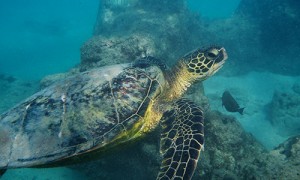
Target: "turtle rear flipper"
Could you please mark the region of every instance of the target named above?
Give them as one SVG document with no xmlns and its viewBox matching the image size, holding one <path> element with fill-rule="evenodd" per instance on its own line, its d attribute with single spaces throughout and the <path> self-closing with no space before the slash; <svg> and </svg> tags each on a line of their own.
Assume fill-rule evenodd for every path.
<svg viewBox="0 0 300 180">
<path fill-rule="evenodd" d="M 204 142 L 204 136 L 203 113 L 201 109 L 194 103 L 186 99 L 182 99 L 175 102 L 173 109 L 168 111 L 164 113 L 162 120 L 162 128 L 160 150 L 163 156 L 163 159 L 157 179 L 182 179 L 187 180 L 191 179 L 197 164 L 198 159 Z"/>
</svg>

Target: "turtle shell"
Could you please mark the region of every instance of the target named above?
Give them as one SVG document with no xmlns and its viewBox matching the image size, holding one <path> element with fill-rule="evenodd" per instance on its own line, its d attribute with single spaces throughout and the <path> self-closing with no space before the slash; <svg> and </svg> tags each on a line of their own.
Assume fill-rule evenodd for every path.
<svg viewBox="0 0 300 180">
<path fill-rule="evenodd" d="M 100 68 L 78 74 L 57 83 L 35 94 L 26 100 L 0 116 L 0 168 L 21 167 L 25 167 L 46 164 L 101 148 L 115 142 L 120 136 L 120 134 L 124 134 L 122 142 L 128 140 L 137 132 L 141 129 L 142 123 L 136 123 L 142 121 L 150 101 L 161 91 L 159 84 L 164 83 L 164 79 L 160 68 L 156 66 L 140 67 L 134 67 L 129 64 L 123 64 Z"/>
</svg>

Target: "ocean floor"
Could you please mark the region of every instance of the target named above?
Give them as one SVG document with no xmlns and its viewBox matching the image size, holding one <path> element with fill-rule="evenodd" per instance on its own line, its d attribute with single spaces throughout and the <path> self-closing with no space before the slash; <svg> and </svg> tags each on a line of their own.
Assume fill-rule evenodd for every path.
<svg viewBox="0 0 300 180">
<path fill-rule="evenodd" d="M 211 109 L 217 110 L 225 114 L 234 116 L 242 125 L 247 132 L 249 132 L 267 148 L 272 149 L 288 138 L 280 135 L 279 136 L 278 129 L 274 128 L 268 120 L 267 107 L 272 100 L 275 91 L 288 92 L 292 92 L 292 87 L 295 82 L 300 80 L 300 77 L 283 76 L 283 75 L 274 74 L 267 72 L 252 72 L 243 76 L 229 77 L 220 76 L 216 75 L 205 81 L 204 86 L 206 94 L 210 100 Z M 245 107 L 244 114 L 226 112 L 228 111 L 222 106 L 221 96 L 225 90 L 228 90 L 240 105 L 240 107 Z"/>
<path fill-rule="evenodd" d="M 210 100 L 211 105 L 211 109 L 217 110 L 225 114 L 236 117 L 243 127 L 261 142 L 266 148 L 271 149 L 275 147 L 289 137 L 279 136 L 278 132 L 267 119 L 267 114 L 266 107 L 271 102 L 274 91 L 283 91 L 287 92 L 292 91 L 292 87 L 295 81 L 299 81 L 300 77 L 292 77 L 274 74 L 267 72 L 252 72 L 243 76 L 227 77 L 219 75 L 218 74 L 207 80 L 204 84 L 206 94 Z M 30 179 L 39 180 L 70 179 L 74 180 L 81 179 L 86 179 L 87 177 L 79 172 L 71 169 L 65 168 L 34 169 L 28 169 L 16 169 L 8 170 L 4 175 L 1 180 L 11 180 L 9 179 L 20 180 Z M 225 90 L 229 90 L 233 96 L 234 96 L 241 107 L 245 107 L 244 115 L 240 115 L 239 113 L 231 113 L 226 111 L 222 106 L 221 98 L 222 94 Z"/>
</svg>

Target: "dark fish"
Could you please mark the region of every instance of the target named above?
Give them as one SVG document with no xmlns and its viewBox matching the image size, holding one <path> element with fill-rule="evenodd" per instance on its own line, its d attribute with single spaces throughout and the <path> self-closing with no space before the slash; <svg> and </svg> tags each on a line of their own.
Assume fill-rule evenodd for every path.
<svg viewBox="0 0 300 180">
<path fill-rule="evenodd" d="M 240 108 L 240 107 L 236 101 L 232 96 L 229 91 L 225 91 L 222 96 L 222 106 L 225 106 L 225 109 L 230 112 L 239 112 L 242 116 L 243 114 L 244 108 Z"/>
</svg>

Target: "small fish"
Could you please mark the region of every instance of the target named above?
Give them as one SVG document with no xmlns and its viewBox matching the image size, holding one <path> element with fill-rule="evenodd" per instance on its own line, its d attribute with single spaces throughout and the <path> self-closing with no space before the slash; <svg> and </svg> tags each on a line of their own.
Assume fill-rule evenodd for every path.
<svg viewBox="0 0 300 180">
<path fill-rule="evenodd" d="M 236 101 L 232 96 L 229 91 L 225 91 L 222 96 L 222 106 L 225 106 L 225 109 L 230 112 L 239 112 L 242 116 L 243 114 L 244 108 L 240 108 L 240 107 Z"/>
</svg>

